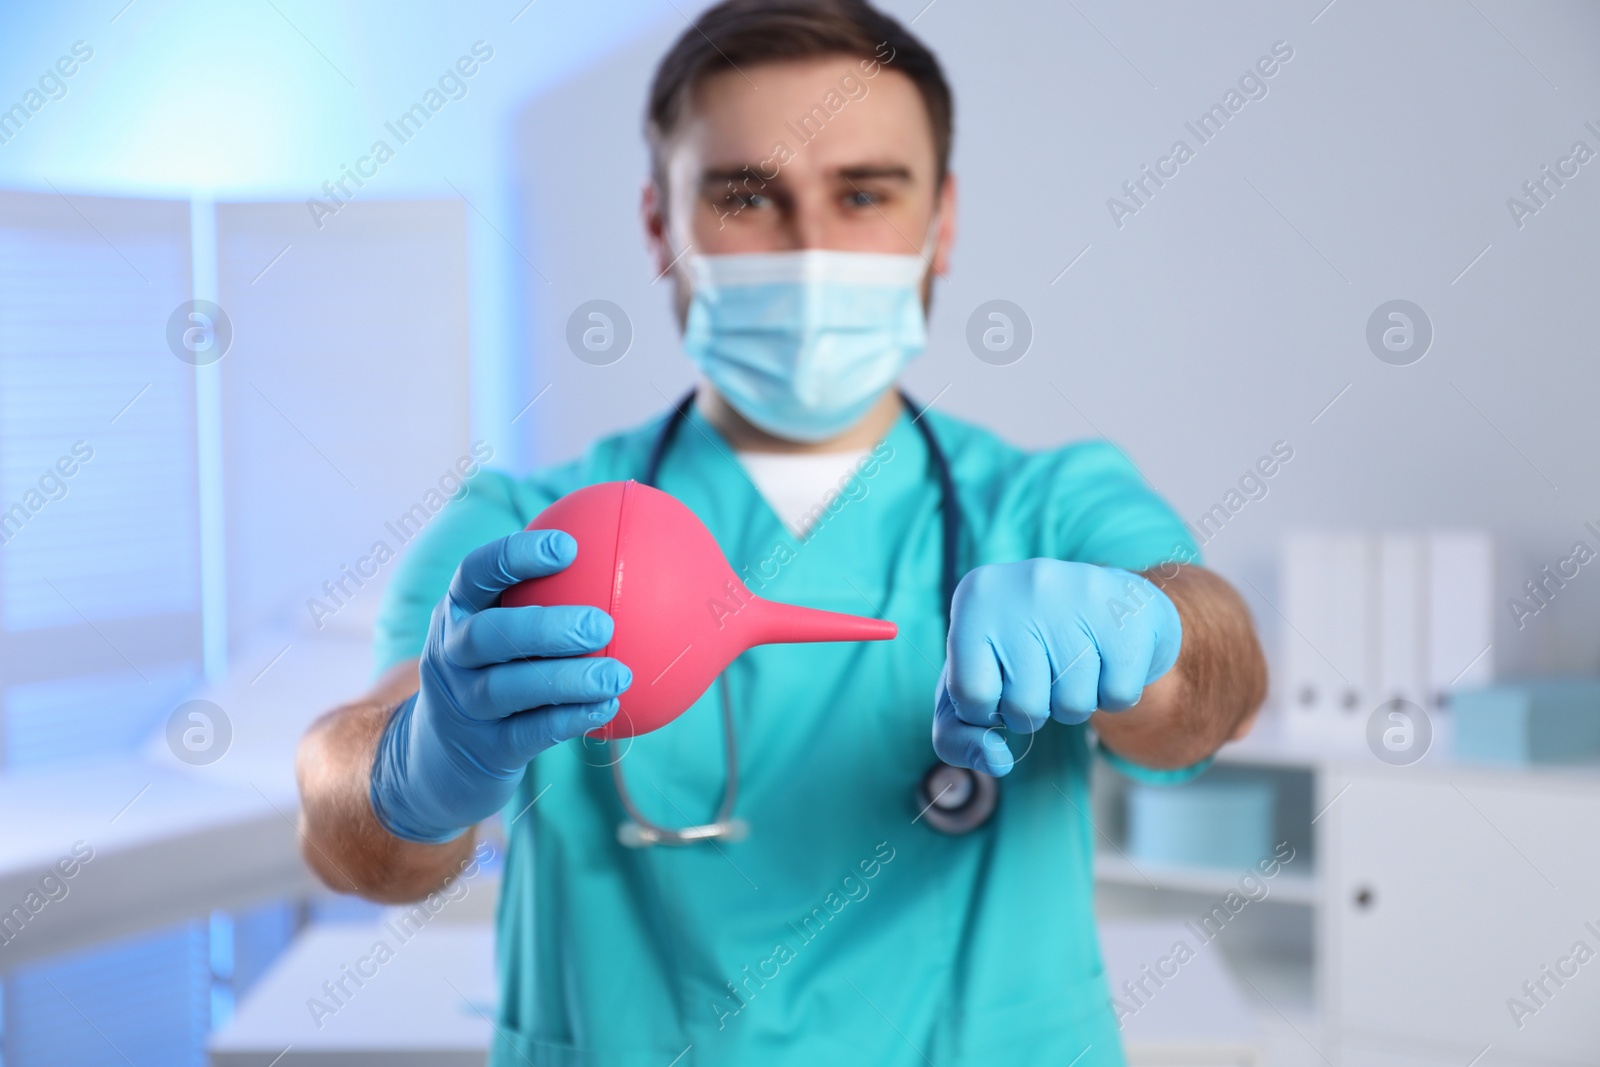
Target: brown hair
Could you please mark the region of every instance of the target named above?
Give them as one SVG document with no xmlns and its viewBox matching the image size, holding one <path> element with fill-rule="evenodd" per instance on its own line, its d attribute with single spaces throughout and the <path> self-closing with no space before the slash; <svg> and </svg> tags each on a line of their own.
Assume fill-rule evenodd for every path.
<svg viewBox="0 0 1600 1067">
<path fill-rule="evenodd" d="M 921 95 L 933 134 L 937 184 L 941 185 L 947 172 L 953 132 L 953 99 L 935 55 L 895 19 L 862 0 L 725 0 L 707 10 L 682 33 L 658 64 L 648 97 L 645 131 L 650 146 L 652 173 L 659 187 L 666 188 L 661 149 L 681 121 L 690 95 L 701 78 L 716 71 L 776 61 L 799 60 L 828 55 L 843 55 L 882 62 L 910 77 Z"/>
</svg>

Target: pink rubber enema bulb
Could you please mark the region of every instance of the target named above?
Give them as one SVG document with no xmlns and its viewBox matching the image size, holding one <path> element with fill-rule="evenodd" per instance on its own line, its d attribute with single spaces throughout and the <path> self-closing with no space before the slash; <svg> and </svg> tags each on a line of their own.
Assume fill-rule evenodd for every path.
<svg viewBox="0 0 1600 1067">
<path fill-rule="evenodd" d="M 528 524 L 527 530 L 562 530 L 576 539 L 579 548 L 574 563 L 560 573 L 520 583 L 502 594 L 502 606 L 590 605 L 609 612 L 615 625 L 611 643 L 593 655 L 614 657 L 632 669 L 633 679 L 613 720 L 590 735 L 612 740 L 659 730 L 687 710 L 734 659 L 746 649 L 762 644 L 893 639 L 898 631 L 893 622 L 783 604 L 758 598 L 740 581 L 711 534 L 690 509 L 669 494 L 630 480 L 594 484 L 560 498 Z"/>
</svg>

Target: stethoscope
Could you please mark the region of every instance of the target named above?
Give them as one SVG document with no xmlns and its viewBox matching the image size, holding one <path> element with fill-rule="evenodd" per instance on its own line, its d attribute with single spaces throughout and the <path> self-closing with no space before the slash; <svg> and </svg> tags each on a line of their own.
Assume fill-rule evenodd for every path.
<svg viewBox="0 0 1600 1067">
<path fill-rule="evenodd" d="M 738 793 L 736 733 L 726 673 L 718 679 L 723 720 L 727 771 L 722 799 L 713 822 L 674 829 L 662 826 L 645 817 L 633 802 L 626 787 L 621 758 L 611 761 L 612 778 L 628 820 L 618 825 L 617 837 L 624 846 L 684 845 L 702 841 L 739 840 L 748 835 L 748 824 L 733 815 Z M 948 834 L 966 834 L 988 821 L 997 807 L 999 791 L 995 779 L 982 773 L 937 762 L 922 777 L 916 789 L 917 821 L 925 821 L 933 830 Z M 927 421 L 920 418 L 913 421 L 923 438 L 941 489 L 942 545 L 942 586 L 947 612 L 958 582 L 961 516 L 950 465 Z M 642 483 L 655 487 L 666 452 L 680 425 L 688 419 L 696 394 L 691 388 L 664 421 L 648 457 Z M 909 409 L 916 407 L 902 391 L 901 398 Z"/>
</svg>

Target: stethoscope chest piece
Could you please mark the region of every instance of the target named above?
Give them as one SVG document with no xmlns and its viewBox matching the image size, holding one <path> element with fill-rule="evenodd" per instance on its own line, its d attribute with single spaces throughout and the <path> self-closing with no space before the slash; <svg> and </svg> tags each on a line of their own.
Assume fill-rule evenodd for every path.
<svg viewBox="0 0 1600 1067">
<path fill-rule="evenodd" d="M 953 835 L 968 833 L 990 820 L 998 804 L 998 785 L 994 777 L 965 768 L 937 763 L 924 774 L 917 789 L 917 800 L 921 813 L 920 818 L 936 831 Z"/>
<path fill-rule="evenodd" d="M 660 844 L 683 845 L 704 841 L 723 840 L 733 842 L 744 840 L 749 832 L 747 823 L 741 819 L 730 819 L 671 831 L 652 823 L 629 820 L 620 823 L 617 828 L 617 840 L 625 847 L 634 849 L 645 848 Z"/>
</svg>

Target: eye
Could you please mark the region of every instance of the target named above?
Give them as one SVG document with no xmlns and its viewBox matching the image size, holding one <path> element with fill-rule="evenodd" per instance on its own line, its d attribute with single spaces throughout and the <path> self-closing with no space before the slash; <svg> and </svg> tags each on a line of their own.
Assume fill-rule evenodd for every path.
<svg viewBox="0 0 1600 1067">
<path fill-rule="evenodd" d="M 872 207 L 878 204 L 881 199 L 878 194 L 866 190 L 856 189 L 846 195 L 845 201 L 848 206 L 858 208 Z"/>
<path fill-rule="evenodd" d="M 730 188 L 716 199 L 717 206 L 726 212 L 737 213 L 749 209 L 766 209 L 772 206 L 772 198 L 763 193 L 753 192 L 743 192 Z"/>
</svg>

